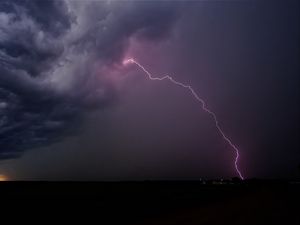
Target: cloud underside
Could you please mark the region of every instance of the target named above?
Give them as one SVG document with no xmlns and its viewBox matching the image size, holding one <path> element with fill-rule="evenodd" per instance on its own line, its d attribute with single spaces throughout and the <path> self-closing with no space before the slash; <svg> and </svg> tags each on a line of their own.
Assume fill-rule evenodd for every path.
<svg viewBox="0 0 300 225">
<path fill-rule="evenodd" d="M 129 38 L 146 39 L 155 41 L 167 36 L 178 15 L 176 4 L 171 5 L 167 2 L 155 3 L 147 2 L 73 1 L 4 0 L 0 2 L 0 159 L 6 159 L 20 157 L 26 150 L 56 142 L 73 133 L 80 127 L 80 120 L 85 112 L 109 106 L 118 96 L 111 82 L 105 80 L 105 68 L 120 62 L 128 46 Z"/>
</svg>

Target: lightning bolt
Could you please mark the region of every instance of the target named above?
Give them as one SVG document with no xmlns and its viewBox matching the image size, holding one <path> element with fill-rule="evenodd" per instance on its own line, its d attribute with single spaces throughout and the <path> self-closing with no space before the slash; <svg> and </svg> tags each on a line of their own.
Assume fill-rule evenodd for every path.
<svg viewBox="0 0 300 225">
<path fill-rule="evenodd" d="M 199 96 L 191 86 L 180 82 L 176 80 L 172 77 L 168 75 L 161 77 L 154 77 L 149 71 L 145 69 L 146 68 L 132 58 L 128 58 L 130 59 L 126 59 L 123 61 L 123 65 L 134 64 L 138 66 L 147 76 L 150 80 L 155 81 L 159 81 L 168 80 L 174 84 L 180 87 L 187 89 L 197 101 L 201 103 L 202 107 L 202 109 L 212 117 L 214 121 L 215 125 L 215 126 L 222 137 L 231 147 L 234 150 L 235 154 L 234 166 L 237 173 L 242 180 L 244 180 L 244 178 L 238 166 L 238 161 L 240 156 L 239 154 L 239 150 L 225 134 L 221 128 L 218 121 L 216 114 L 214 112 L 207 108 L 205 101 L 201 98 Z"/>
</svg>

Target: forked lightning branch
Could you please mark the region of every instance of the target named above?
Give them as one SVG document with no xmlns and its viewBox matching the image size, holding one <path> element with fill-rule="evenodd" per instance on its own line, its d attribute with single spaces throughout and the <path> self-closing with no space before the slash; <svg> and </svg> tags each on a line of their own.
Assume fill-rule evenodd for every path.
<svg viewBox="0 0 300 225">
<path fill-rule="evenodd" d="M 201 98 L 199 96 L 191 86 L 180 82 L 176 80 L 172 77 L 168 75 L 161 77 L 154 77 L 149 71 L 145 69 L 146 68 L 132 58 L 128 58 L 130 59 L 126 59 L 123 61 L 123 65 L 134 64 L 138 66 L 147 76 L 150 80 L 155 81 L 159 81 L 168 80 L 174 84 L 180 87 L 187 89 L 198 102 L 202 105 L 202 109 L 206 112 L 213 118 L 215 125 L 215 126 L 222 137 L 231 147 L 235 152 L 235 158 L 234 163 L 235 169 L 240 178 L 243 180 L 244 178 L 238 166 L 239 157 L 240 157 L 238 148 L 233 144 L 231 140 L 227 137 L 221 128 L 215 113 L 208 109 L 204 100 Z"/>
</svg>

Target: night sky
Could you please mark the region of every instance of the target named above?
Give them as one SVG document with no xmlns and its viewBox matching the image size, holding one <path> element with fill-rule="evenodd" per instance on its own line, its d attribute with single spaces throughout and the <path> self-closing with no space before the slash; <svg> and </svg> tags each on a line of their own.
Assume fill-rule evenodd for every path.
<svg viewBox="0 0 300 225">
<path fill-rule="evenodd" d="M 122 180 L 167 179 L 229 178 L 237 176 L 234 166 L 234 152 L 217 131 L 212 117 L 204 112 L 188 91 L 165 81 L 152 81 L 135 65 L 122 65 L 123 60 L 132 57 L 157 77 L 171 75 L 177 80 L 191 85 L 206 102 L 209 109 L 215 112 L 223 130 L 240 151 L 239 167 L 245 178 L 296 178 L 300 161 L 300 91 L 300 20 L 299 15 L 300 5 L 299 1 L 213 1 L 72 1 L 0 0 L 0 175 L 12 180 Z"/>
</svg>

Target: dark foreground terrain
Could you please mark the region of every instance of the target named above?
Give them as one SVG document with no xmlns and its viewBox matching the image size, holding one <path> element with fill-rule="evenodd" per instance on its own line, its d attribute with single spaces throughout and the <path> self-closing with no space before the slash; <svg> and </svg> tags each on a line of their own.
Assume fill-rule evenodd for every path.
<svg viewBox="0 0 300 225">
<path fill-rule="evenodd" d="M 170 181 L 168 182 L 4 182 L 0 183 L 0 216 L 0 224 L 105 224 L 120 224 L 143 225 L 176 224 L 185 225 L 204 224 L 300 224 L 300 200 L 299 196 L 300 185 L 294 182 L 264 181 L 254 181 L 231 183 L 204 184 L 196 181 L 186 182 L 178 182 Z"/>
</svg>

